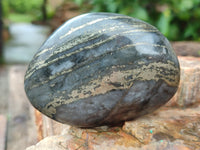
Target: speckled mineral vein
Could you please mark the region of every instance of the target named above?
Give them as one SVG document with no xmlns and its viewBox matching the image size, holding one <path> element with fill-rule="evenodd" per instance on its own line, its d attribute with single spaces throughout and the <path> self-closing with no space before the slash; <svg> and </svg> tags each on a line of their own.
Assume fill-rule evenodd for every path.
<svg viewBox="0 0 200 150">
<path fill-rule="evenodd" d="M 126 70 L 114 72 L 110 75 L 109 76 L 105 76 L 101 79 L 97 79 L 90 81 L 88 85 L 86 86 L 81 86 L 80 88 L 73 91 L 69 95 L 70 98 L 66 100 L 62 97 L 58 97 L 46 105 L 46 106 L 43 110 L 43 112 L 49 116 L 51 116 L 56 113 L 56 107 L 57 107 L 63 104 L 67 104 L 72 103 L 79 100 L 87 98 L 92 96 L 96 96 L 100 94 L 104 94 L 114 89 L 116 90 L 119 89 L 129 89 L 135 83 L 132 80 L 140 79 L 140 81 L 146 81 L 153 80 L 157 81 L 159 80 L 163 80 L 170 86 L 175 86 L 177 85 L 179 80 L 173 77 L 178 73 L 178 68 L 174 67 L 173 62 L 168 61 L 169 65 L 161 62 L 157 62 L 151 63 L 147 65 L 143 65 L 139 68 L 138 68 L 131 70 Z M 173 71 L 173 74 L 164 75 L 162 70 L 169 71 L 169 70 Z M 114 83 L 116 82 L 120 82 L 122 86 L 118 87 L 114 86 L 109 83 Z M 132 78 L 128 80 L 127 79 L 128 76 L 132 76 Z M 143 62 L 139 62 L 139 64 L 143 64 Z M 119 66 L 112 66 L 115 67 L 121 67 Z M 85 93 L 89 93 L 90 94 L 85 94 Z"/>
<path fill-rule="evenodd" d="M 118 34 L 116 34 L 102 41 L 99 41 L 99 42 L 92 45 L 87 46 L 83 48 L 78 49 L 70 53 L 69 53 L 57 58 L 50 61 L 45 60 L 39 61 L 33 65 L 32 65 L 30 69 L 26 74 L 25 78 L 28 78 L 36 71 L 53 63 L 57 62 L 59 60 L 63 59 L 72 55 L 80 52 L 87 49 L 91 49 L 95 47 L 100 46 L 102 44 L 112 40 L 118 36 L 120 35 Z M 136 29 L 128 31 L 126 31 L 119 34 L 132 34 L 134 32 L 158 32 L 158 30 L 147 30 L 141 29 L 135 30 Z M 70 48 L 72 48 L 72 46 L 69 46 L 69 48 L 68 46 L 66 50 L 66 48 L 62 48 L 61 46 L 60 50 L 61 51 L 55 52 L 51 55 L 54 55 L 61 52 L 68 50 Z M 88 39 L 88 38 L 89 37 L 85 38 Z M 74 44 L 73 46 L 75 46 Z"/>
</svg>

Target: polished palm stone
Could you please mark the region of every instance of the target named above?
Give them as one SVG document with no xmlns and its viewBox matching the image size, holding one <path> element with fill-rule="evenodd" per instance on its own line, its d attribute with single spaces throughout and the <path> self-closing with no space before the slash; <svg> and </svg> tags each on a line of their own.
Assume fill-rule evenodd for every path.
<svg viewBox="0 0 200 150">
<path fill-rule="evenodd" d="M 112 126 L 121 124 L 125 121 L 134 119 L 143 115 L 150 113 L 166 103 L 175 93 L 179 84 L 180 70 L 178 60 L 168 40 L 153 26 L 140 20 L 131 17 L 118 14 L 108 13 L 89 13 L 73 18 L 65 23 L 50 36 L 37 52 L 29 65 L 28 69 L 25 76 L 25 90 L 28 97 L 33 106 L 47 116 L 57 121 L 79 127 L 94 127 L 104 125 Z"/>
</svg>

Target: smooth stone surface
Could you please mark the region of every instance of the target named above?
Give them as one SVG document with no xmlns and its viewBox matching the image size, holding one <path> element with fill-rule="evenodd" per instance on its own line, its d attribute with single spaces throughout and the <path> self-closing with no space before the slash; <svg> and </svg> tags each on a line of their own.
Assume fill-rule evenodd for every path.
<svg viewBox="0 0 200 150">
<path fill-rule="evenodd" d="M 131 120 L 155 110 L 167 102 L 175 93 L 179 84 L 180 72 L 178 60 L 168 40 L 154 27 L 142 21 L 123 15 L 108 13 L 89 13 L 74 18 L 68 21 L 52 34 L 42 46 L 35 55 L 29 66 L 25 76 L 25 90 L 30 101 L 34 107 L 49 117 L 60 122 L 80 127 L 94 127 L 104 125 L 117 125 L 122 123 L 127 120 Z"/>
</svg>

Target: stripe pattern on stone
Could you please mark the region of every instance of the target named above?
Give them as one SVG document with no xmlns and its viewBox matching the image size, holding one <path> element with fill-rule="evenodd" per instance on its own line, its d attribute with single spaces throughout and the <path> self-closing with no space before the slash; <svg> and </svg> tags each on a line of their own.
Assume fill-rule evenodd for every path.
<svg viewBox="0 0 200 150">
<path fill-rule="evenodd" d="M 68 21 L 53 33 L 40 48 L 29 65 L 28 69 L 25 76 L 25 90 L 28 97 L 33 106 L 43 113 L 51 118 L 60 122 L 82 127 L 93 127 L 103 125 L 115 125 L 127 120 L 131 120 L 145 114 L 155 110 L 167 102 L 176 92 L 179 81 L 180 72 L 178 60 L 169 42 L 156 28 L 149 24 L 137 19 L 122 15 L 110 13 L 89 13 L 74 18 Z"/>
</svg>

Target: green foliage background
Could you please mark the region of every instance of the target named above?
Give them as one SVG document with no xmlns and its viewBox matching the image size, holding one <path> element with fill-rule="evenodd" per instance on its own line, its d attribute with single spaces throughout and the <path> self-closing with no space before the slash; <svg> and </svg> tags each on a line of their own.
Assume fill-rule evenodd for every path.
<svg viewBox="0 0 200 150">
<path fill-rule="evenodd" d="M 150 23 L 155 26 L 170 40 L 189 40 L 200 41 L 200 0 L 139 0 L 64 0 L 67 1 L 73 1 L 79 5 L 84 10 L 89 8 L 89 11 L 96 12 L 109 12 L 118 13 L 135 17 Z M 42 18 L 41 5 L 42 7 L 43 0 L 2 0 L 4 18 L 5 17 L 15 21 L 24 19 L 24 21 L 41 20 Z M 49 7 L 47 7 L 49 19 L 55 12 Z"/>
<path fill-rule="evenodd" d="M 42 7 L 43 0 L 2 0 L 3 12 L 4 17 L 8 18 L 13 21 L 22 21 L 29 22 L 33 20 L 41 20 L 42 18 L 41 5 Z M 47 14 L 49 18 L 52 17 L 53 13 L 54 13 L 50 6 L 47 6 Z"/>
<path fill-rule="evenodd" d="M 200 41 L 200 0 L 144 0 L 75 0 L 76 3 L 82 7 L 86 5 L 91 5 L 91 11 L 96 12 L 110 12 L 123 14 L 138 18 L 142 20 L 146 21 L 155 26 L 167 37 L 171 40 L 191 40 Z"/>
</svg>

